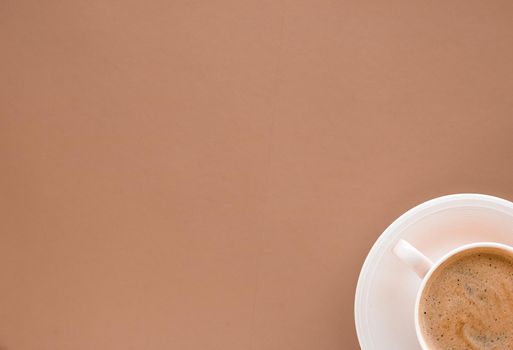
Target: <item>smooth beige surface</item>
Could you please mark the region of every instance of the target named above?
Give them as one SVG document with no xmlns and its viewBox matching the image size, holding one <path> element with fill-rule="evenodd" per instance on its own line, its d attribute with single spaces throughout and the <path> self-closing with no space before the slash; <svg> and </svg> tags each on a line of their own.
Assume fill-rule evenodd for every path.
<svg viewBox="0 0 513 350">
<path fill-rule="evenodd" d="M 513 4 L 506 1 L 173 1 L 45 1 L 1 0 L 0 5 L 0 349 L 5 350 L 175 349 L 184 350 L 333 350 L 358 348 L 353 322 L 353 297 L 359 269 L 374 240 L 393 219 L 419 202 L 447 193 L 481 192 L 513 199 Z"/>
</svg>

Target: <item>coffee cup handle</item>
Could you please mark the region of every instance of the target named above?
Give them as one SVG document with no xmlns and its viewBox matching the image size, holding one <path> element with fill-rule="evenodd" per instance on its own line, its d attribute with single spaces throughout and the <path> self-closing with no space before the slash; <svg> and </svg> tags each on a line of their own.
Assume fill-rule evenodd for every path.
<svg viewBox="0 0 513 350">
<path fill-rule="evenodd" d="M 405 240 L 401 239 L 394 247 L 393 250 L 394 254 L 404 263 L 414 271 L 422 279 L 427 273 L 430 269 L 433 264 L 430 259 L 423 254 L 412 245 Z"/>
</svg>

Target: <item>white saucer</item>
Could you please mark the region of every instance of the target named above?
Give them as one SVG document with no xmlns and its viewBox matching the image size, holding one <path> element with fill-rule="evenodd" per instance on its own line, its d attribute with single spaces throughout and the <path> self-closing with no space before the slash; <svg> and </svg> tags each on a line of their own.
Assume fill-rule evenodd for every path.
<svg viewBox="0 0 513 350">
<path fill-rule="evenodd" d="M 414 320 L 414 306 L 417 289 L 420 285 L 420 279 L 394 256 L 391 249 L 399 239 L 404 238 L 433 260 L 435 260 L 454 248 L 467 243 L 489 241 L 513 245 L 513 203 L 496 197 L 478 194 L 457 194 L 440 197 L 421 204 L 406 212 L 391 224 L 378 239 L 370 251 L 361 270 L 355 295 L 355 318 L 356 328 L 361 348 L 365 350 L 411 350 L 420 349 L 415 333 Z"/>
</svg>

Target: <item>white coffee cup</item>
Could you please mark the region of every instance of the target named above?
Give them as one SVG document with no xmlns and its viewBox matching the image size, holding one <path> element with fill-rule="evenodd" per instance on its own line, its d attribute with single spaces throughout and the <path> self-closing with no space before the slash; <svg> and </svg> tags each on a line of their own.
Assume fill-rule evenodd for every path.
<svg viewBox="0 0 513 350">
<path fill-rule="evenodd" d="M 423 350 L 430 350 L 423 335 L 420 326 L 419 309 L 421 297 L 424 289 L 427 283 L 435 270 L 451 257 L 464 251 L 479 248 L 488 248 L 500 250 L 513 257 L 513 247 L 504 244 L 492 242 L 482 242 L 467 244 L 452 250 L 434 262 L 433 262 L 408 242 L 402 239 L 394 246 L 393 251 L 395 255 L 415 272 L 422 280 L 420 287 L 417 293 L 414 314 L 415 326 L 417 338 Z"/>
</svg>

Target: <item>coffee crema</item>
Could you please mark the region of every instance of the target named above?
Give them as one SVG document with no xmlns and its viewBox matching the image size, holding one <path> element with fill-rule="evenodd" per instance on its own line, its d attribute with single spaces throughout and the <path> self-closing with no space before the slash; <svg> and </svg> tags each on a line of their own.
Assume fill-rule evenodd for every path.
<svg viewBox="0 0 513 350">
<path fill-rule="evenodd" d="M 467 349 L 471 350 L 490 349 L 513 349 L 513 257 L 498 249 L 488 248 L 477 248 L 457 254 L 437 268 L 427 283 L 421 296 L 419 307 L 419 315 L 420 327 L 429 349 Z"/>
</svg>

